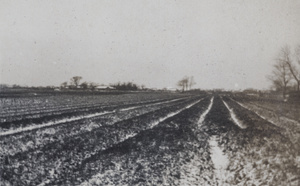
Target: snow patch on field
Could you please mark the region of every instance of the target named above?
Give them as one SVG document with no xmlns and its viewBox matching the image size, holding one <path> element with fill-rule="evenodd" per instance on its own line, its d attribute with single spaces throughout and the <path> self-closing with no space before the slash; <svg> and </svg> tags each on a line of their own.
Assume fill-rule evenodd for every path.
<svg viewBox="0 0 300 186">
<path fill-rule="evenodd" d="M 265 120 L 274 125 L 276 125 L 274 122 L 261 115 L 257 112 L 253 110 L 241 103 L 232 99 L 234 101 L 238 104 L 244 108 L 253 112 L 258 116 L 264 120 Z"/>
<path fill-rule="evenodd" d="M 260 115 L 256 112 L 252 110 L 243 104 L 239 102 L 232 99 L 230 99 L 240 105 L 242 107 L 248 110 L 250 110 L 254 112 L 260 117 L 265 120 L 268 120 L 266 118 Z"/>
<path fill-rule="evenodd" d="M 239 102 L 232 99 L 234 101 L 238 104 L 244 108 L 253 112 L 258 116 L 263 119 L 276 126 L 287 128 L 286 127 L 286 123 L 287 124 L 295 126 L 299 126 L 300 123 L 295 120 L 282 116 L 276 116 L 273 112 L 264 110 L 264 109 L 259 107 L 254 104 L 252 107 L 253 107 L 257 110 L 252 109 L 249 107 Z M 265 113 L 272 113 L 271 116 L 271 117 L 266 114 L 264 114 L 268 116 L 267 117 L 263 117 L 265 116 L 261 115 Z M 285 125 L 285 126 L 283 126 L 283 122 Z M 258 113 L 261 112 L 262 114 Z"/>
<path fill-rule="evenodd" d="M 202 124 L 206 116 L 209 112 L 210 111 L 213 104 L 214 97 L 212 97 L 210 101 L 210 103 L 207 109 L 208 110 L 204 110 L 206 111 L 201 115 L 199 120 L 198 123 L 198 124 Z"/>
<path fill-rule="evenodd" d="M 81 119 L 85 119 L 99 116 L 115 112 L 113 111 L 105 111 L 107 112 L 103 112 L 91 114 L 85 116 L 81 116 L 69 118 L 62 119 L 57 121 L 52 121 L 38 125 L 34 125 L 26 127 L 16 129 L 8 131 L 2 132 L 1 131 L 0 136 L 2 136 L 14 134 L 27 131 L 43 128 L 56 125 L 62 124 L 68 122 L 76 121 Z"/>
<path fill-rule="evenodd" d="M 197 101 L 177 111 L 170 113 L 164 117 L 160 118 L 156 121 L 150 124 L 150 128 L 152 128 L 157 125 L 161 122 L 165 120 L 178 114 L 184 110 L 185 110 L 193 106 L 203 100 L 204 99 L 201 99 Z"/>
<path fill-rule="evenodd" d="M 193 157 L 189 162 L 181 166 L 180 171 L 180 178 L 178 186 L 179 185 L 189 186 L 200 185 L 208 185 L 209 182 L 211 184 L 210 180 L 211 181 L 212 181 L 210 177 L 212 175 L 207 173 L 209 172 L 206 170 L 201 170 L 201 167 L 203 167 L 203 157 L 199 154 L 198 153 L 191 157 Z"/>
<path fill-rule="evenodd" d="M 185 99 L 187 98 L 177 98 L 179 99 L 175 99 L 161 102 L 157 103 L 150 104 L 150 106 L 158 105 L 163 104 L 174 102 L 180 100 Z M 146 105 L 141 105 L 143 106 L 135 106 L 127 108 L 120 109 L 120 111 L 126 111 L 135 109 L 144 107 Z"/>
<path fill-rule="evenodd" d="M 209 143 L 211 151 L 211 158 L 214 165 L 215 171 L 215 175 L 219 184 L 217 185 L 224 185 L 226 180 L 227 175 L 226 172 L 227 172 L 226 170 L 229 164 L 229 160 L 227 156 L 223 153 L 222 149 L 218 146 L 217 140 L 215 136 L 212 136 L 209 141 Z"/>
<path fill-rule="evenodd" d="M 248 127 L 244 124 L 243 123 L 243 122 L 239 120 L 233 110 L 233 109 L 230 108 L 227 103 L 223 100 L 222 100 L 225 105 L 230 112 L 231 117 L 235 124 L 237 124 L 240 128 L 244 129 Z"/>
</svg>

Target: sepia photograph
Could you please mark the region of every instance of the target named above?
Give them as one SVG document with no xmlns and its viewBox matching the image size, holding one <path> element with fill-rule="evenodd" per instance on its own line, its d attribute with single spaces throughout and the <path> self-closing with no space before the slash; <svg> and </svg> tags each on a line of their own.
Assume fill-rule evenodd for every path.
<svg viewBox="0 0 300 186">
<path fill-rule="evenodd" d="M 300 0 L 108 0 L 0 0 L 0 186 L 178 186 L 300 186 Z"/>
</svg>

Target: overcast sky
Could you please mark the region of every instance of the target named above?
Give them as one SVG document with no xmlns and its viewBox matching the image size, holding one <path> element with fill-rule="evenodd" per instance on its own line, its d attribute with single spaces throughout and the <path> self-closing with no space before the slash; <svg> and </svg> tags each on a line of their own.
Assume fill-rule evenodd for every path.
<svg viewBox="0 0 300 186">
<path fill-rule="evenodd" d="M 130 81 L 150 87 L 176 87 L 176 82 L 185 76 L 194 76 L 196 84 L 195 88 L 209 89 L 213 88 L 242 89 L 250 87 L 262 89 L 271 86 L 265 76 L 271 73 L 274 60 L 281 47 L 287 44 L 293 48 L 300 43 L 300 0 L 228 0 L 224 1 L 202 0 L 151 0 L 147 1 L 135 0 L 92 0 L 77 1 L 73 0 L 53 0 L 49 1 L 31 0 L 0 0 L 0 83 L 35 86 L 42 85 L 58 85 L 74 76 L 82 76 L 84 81 L 90 81 L 107 84 L 117 82 Z"/>
</svg>

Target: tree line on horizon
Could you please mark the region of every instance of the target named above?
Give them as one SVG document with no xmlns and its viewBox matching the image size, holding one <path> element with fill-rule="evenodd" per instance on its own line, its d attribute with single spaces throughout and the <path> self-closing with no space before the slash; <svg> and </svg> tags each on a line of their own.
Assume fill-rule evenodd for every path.
<svg viewBox="0 0 300 186">
<path fill-rule="evenodd" d="M 85 82 L 80 83 L 80 82 L 83 78 L 80 76 L 75 76 L 71 78 L 69 83 L 67 82 L 63 82 L 60 87 L 62 88 L 77 89 L 79 88 L 84 89 L 88 89 L 95 90 L 99 85 L 98 83 L 90 82 L 89 83 L 85 81 Z M 143 90 L 148 89 L 144 86 L 146 85 L 140 85 L 140 86 L 134 83 L 130 82 L 122 82 L 124 83 L 119 82 L 118 83 L 110 84 L 109 87 L 111 87 L 117 90 L 129 90 L 134 91 L 139 90 Z M 180 80 L 177 82 L 177 86 L 182 89 L 180 90 L 183 92 L 192 90 L 192 88 L 196 83 L 193 76 L 188 77 L 187 75 Z"/>
<path fill-rule="evenodd" d="M 98 87 L 101 86 L 100 84 L 92 82 L 87 82 L 85 81 L 81 83 L 81 80 L 84 79 L 80 76 L 75 76 L 70 79 L 70 82 L 63 82 L 60 87 L 63 89 L 83 89 L 88 90 L 86 89 L 94 90 Z M 109 86 L 105 86 L 109 89 L 124 90 L 136 91 L 137 90 L 142 90 L 146 89 L 144 85 L 142 85 L 140 86 L 134 83 L 130 82 L 122 82 L 124 83 L 119 82 L 118 83 L 110 84 Z"/>
</svg>

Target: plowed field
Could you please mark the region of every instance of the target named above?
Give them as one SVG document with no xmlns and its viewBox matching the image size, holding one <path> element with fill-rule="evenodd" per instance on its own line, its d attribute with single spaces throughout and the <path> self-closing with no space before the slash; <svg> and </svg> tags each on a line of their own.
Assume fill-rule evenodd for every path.
<svg viewBox="0 0 300 186">
<path fill-rule="evenodd" d="M 0 135 L 1 172 L 0 182 L 4 185 L 299 185 L 300 176 L 300 159 L 299 132 L 300 124 L 295 120 L 288 119 L 275 122 L 272 116 L 261 112 L 260 108 L 249 103 L 224 95 L 151 94 L 147 93 L 109 96 L 75 97 L 58 97 L 18 98 L 1 98 Z"/>
</svg>

